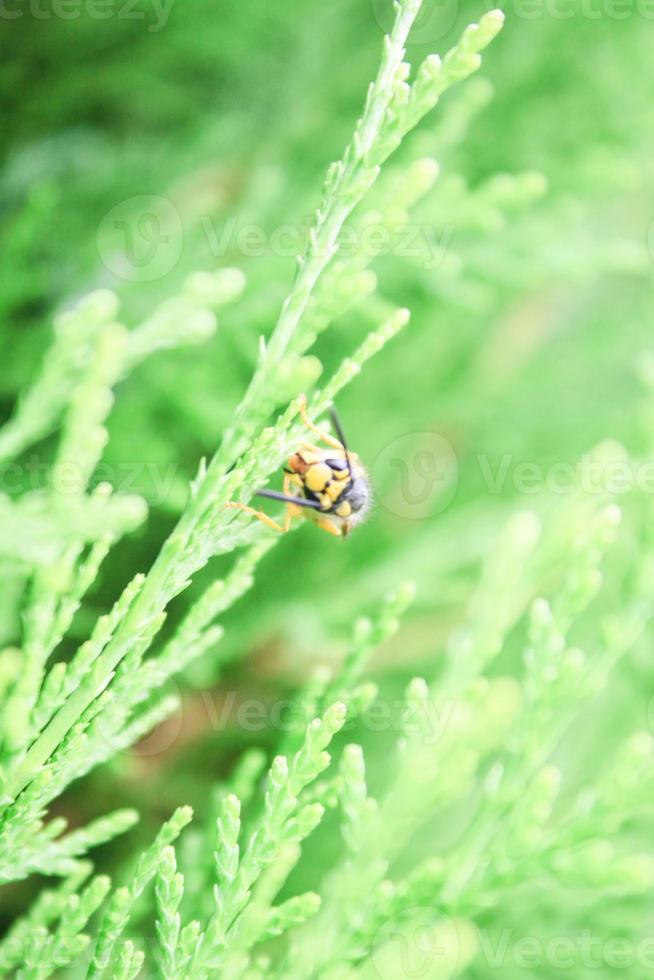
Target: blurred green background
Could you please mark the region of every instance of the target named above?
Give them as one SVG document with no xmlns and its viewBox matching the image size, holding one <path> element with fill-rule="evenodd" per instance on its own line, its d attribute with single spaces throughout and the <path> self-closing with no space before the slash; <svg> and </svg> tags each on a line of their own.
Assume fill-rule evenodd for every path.
<svg viewBox="0 0 654 980">
<path fill-rule="evenodd" d="M 617 439 L 638 459 L 652 449 L 650 397 L 654 159 L 654 104 L 651 81 L 654 12 L 641 3 L 524 1 L 506 5 L 506 27 L 486 55 L 482 75 L 452 91 L 392 163 L 394 168 L 428 155 L 441 164 L 437 185 L 414 213 L 417 229 L 443 246 L 436 262 L 390 252 L 374 263 L 384 298 L 412 310 L 412 323 L 347 390 L 338 406 L 351 444 L 371 468 L 378 500 L 370 520 L 343 546 L 307 525 L 280 542 L 261 567 L 254 590 L 226 617 L 226 640 L 188 679 L 183 714 L 145 746 L 72 788 L 63 804 L 75 822 L 101 812 L 117 794 L 157 821 L 181 800 L 201 804 L 207 780 L 222 776 L 244 745 L 271 743 L 270 732 L 243 733 L 230 715 L 216 726 L 201 690 L 209 689 L 214 710 L 229 691 L 270 700 L 297 689 L 316 664 L 337 662 L 355 615 L 375 609 L 382 594 L 407 577 L 418 582 L 418 600 L 405 628 L 373 665 L 373 673 L 392 689 L 415 672 L 434 672 L 449 628 L 460 623 L 480 568 L 510 511 L 546 505 L 545 477 L 568 484 L 568 468 L 601 440 Z M 168 4 L 56 5 L 6 1 L 0 73 L 7 106 L 0 179 L 2 246 L 0 253 L 0 414 L 7 418 L 18 392 L 34 374 L 49 340 L 53 313 L 98 286 L 118 291 L 126 324 L 135 325 L 155 304 L 175 294 L 190 271 L 238 265 L 248 278 L 245 296 L 222 312 L 218 334 L 206 347 L 160 354 L 120 386 L 105 461 L 119 488 L 144 493 L 152 507 L 147 526 L 116 549 L 78 627 L 81 636 L 136 570 L 147 568 L 183 505 L 199 457 L 212 453 L 252 373 L 260 334 L 268 335 L 293 276 L 294 260 L 270 238 L 281 228 L 303 229 L 316 207 L 324 169 L 344 147 L 376 69 L 388 8 L 381 0 L 287 0 L 282 4 L 169 0 Z M 142 227 L 144 247 L 170 233 L 158 276 L 123 268 L 106 244 L 107 215 L 133 220 L 154 196 L 162 200 L 164 225 Z M 409 59 L 417 62 L 434 50 L 444 52 L 483 5 L 427 3 Z M 373 302 L 339 320 L 317 347 L 327 374 L 378 320 Z M 438 474 L 421 469 L 420 459 L 435 433 L 445 451 Z M 536 466 L 534 494 L 515 478 L 522 463 Z M 407 505 L 402 478 L 424 502 Z M 230 662 L 223 680 L 217 681 L 217 658 Z M 12 623 L 4 624 L 2 643 L 13 642 Z M 224 567 L 218 559 L 202 581 Z"/>
</svg>

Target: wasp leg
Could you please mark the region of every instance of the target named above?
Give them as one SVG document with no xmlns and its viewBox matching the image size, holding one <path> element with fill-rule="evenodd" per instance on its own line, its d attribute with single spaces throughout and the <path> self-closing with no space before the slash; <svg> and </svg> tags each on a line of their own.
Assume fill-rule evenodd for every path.
<svg viewBox="0 0 654 980">
<path fill-rule="evenodd" d="M 313 432 L 327 445 L 342 452 L 345 452 L 345 448 L 342 443 L 329 434 L 325 433 L 316 426 L 307 416 L 307 405 L 306 396 L 300 396 L 299 414 L 304 424 Z"/>
<path fill-rule="evenodd" d="M 293 517 L 300 516 L 300 512 L 298 508 L 291 504 L 287 504 L 283 526 L 277 522 L 264 512 L 256 509 L 248 505 L 238 502 L 230 502 L 225 505 L 226 509 L 235 509 L 251 515 L 255 517 L 265 525 L 279 533 L 287 533 L 290 529 Z M 292 475 L 287 474 L 284 478 L 283 485 L 283 491 L 288 496 L 293 479 Z"/>
<path fill-rule="evenodd" d="M 299 508 L 298 508 L 291 504 L 287 504 L 286 509 L 283 528 L 284 533 L 288 532 L 290 529 L 293 517 L 298 515 Z M 284 494 L 288 495 L 292 488 L 292 484 L 294 481 L 294 475 L 289 474 L 285 474 L 283 481 L 283 490 Z"/>
<path fill-rule="evenodd" d="M 238 502 L 230 502 L 225 505 L 225 509 L 234 509 L 252 515 L 268 527 L 280 533 L 284 533 L 290 528 L 290 515 L 288 513 L 284 525 L 278 523 L 262 511 L 257 510 L 251 506 Z"/>
<path fill-rule="evenodd" d="M 318 446 L 312 443 L 307 442 L 303 442 L 300 447 L 300 453 L 306 452 L 314 454 L 321 457 L 325 451 Z M 300 483 L 301 486 L 301 480 Z"/>
<path fill-rule="evenodd" d="M 330 534 L 334 536 L 342 537 L 342 532 L 329 521 L 322 519 L 318 519 L 313 521 L 316 525 L 316 526 Z"/>
</svg>

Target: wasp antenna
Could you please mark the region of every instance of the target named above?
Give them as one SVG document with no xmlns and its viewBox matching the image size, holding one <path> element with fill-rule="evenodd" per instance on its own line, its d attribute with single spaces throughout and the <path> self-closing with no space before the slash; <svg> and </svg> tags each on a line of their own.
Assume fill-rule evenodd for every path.
<svg viewBox="0 0 654 980">
<path fill-rule="evenodd" d="M 346 451 L 347 449 L 347 443 L 340 419 L 335 410 L 332 407 L 329 411 L 329 416 L 330 418 L 339 440 Z"/>
<path fill-rule="evenodd" d="M 263 489 L 256 492 L 256 496 L 264 497 L 270 499 L 312 509 L 320 510 L 320 504 L 316 501 L 309 500 L 305 498 L 289 495 L 276 491 Z"/>
<path fill-rule="evenodd" d="M 329 415 L 339 440 L 343 447 L 349 472 L 352 473 L 352 466 L 346 439 L 341 422 L 335 410 L 332 407 L 329 411 Z"/>
</svg>

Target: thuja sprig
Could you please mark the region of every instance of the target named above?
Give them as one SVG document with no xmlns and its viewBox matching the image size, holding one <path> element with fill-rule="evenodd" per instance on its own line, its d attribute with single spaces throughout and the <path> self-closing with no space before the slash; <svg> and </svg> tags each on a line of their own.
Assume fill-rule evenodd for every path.
<svg viewBox="0 0 654 980">
<path fill-rule="evenodd" d="M 145 953 L 137 949 L 131 940 L 127 940 L 122 944 L 114 965 L 112 973 L 112 980 L 135 980 L 140 974 L 144 964 L 145 958 Z"/>
<path fill-rule="evenodd" d="M 15 567 L 27 571 L 40 566 L 54 565 L 66 547 L 80 540 L 90 545 L 108 534 L 117 539 L 139 527 L 146 517 L 147 509 L 144 500 L 135 494 L 112 494 L 107 484 L 100 484 L 93 494 L 81 497 L 34 493 L 12 500 L 0 494 L 0 555 Z"/>
<path fill-rule="evenodd" d="M 396 123 L 399 135 L 403 136 L 420 121 L 423 116 L 434 107 L 443 93 L 453 84 L 467 77 L 479 69 L 481 62 L 480 52 L 493 40 L 503 26 L 504 16 L 500 10 L 492 10 L 483 16 L 477 24 L 472 24 L 467 27 L 457 45 L 450 50 L 442 60 L 435 54 L 429 55 L 419 68 L 415 82 L 407 93 L 408 98 L 398 108 Z"/>
<path fill-rule="evenodd" d="M 168 980 L 172 980 L 179 975 L 180 966 L 177 961 L 177 949 L 179 942 L 181 927 L 181 919 L 179 908 L 184 892 L 184 878 L 177 870 L 175 851 L 173 847 L 167 847 L 162 854 L 157 875 L 156 890 L 158 913 L 157 930 L 161 952 L 159 956 L 161 971 Z"/>
<path fill-rule="evenodd" d="M 93 980 L 102 976 L 110 963 L 115 946 L 129 920 L 132 907 L 157 872 L 162 861 L 168 853 L 167 849 L 191 819 L 192 813 L 190 807 L 181 807 L 176 811 L 168 822 L 164 824 L 152 845 L 141 856 L 128 885 L 123 886 L 114 892 L 108 904 L 99 927 L 93 957 L 87 973 L 87 980 Z"/>
<path fill-rule="evenodd" d="M 59 921 L 54 931 L 49 931 L 45 922 L 32 920 L 29 929 L 23 933 L 24 941 L 18 954 L 18 945 L 14 945 L 11 960 L 18 968 L 15 976 L 21 980 L 45 980 L 80 956 L 90 943 L 90 937 L 82 931 L 103 901 L 110 888 L 110 880 L 105 876 L 97 876 L 78 894 L 69 894 L 58 910 Z"/>
<path fill-rule="evenodd" d="M 0 942 L 0 976 L 19 966 L 23 959 L 25 950 L 34 929 L 38 927 L 48 929 L 62 914 L 69 900 L 81 889 L 91 872 L 90 862 L 80 862 L 77 871 L 66 879 L 55 889 L 43 889 L 27 912 L 13 923 L 10 929 Z"/>
<path fill-rule="evenodd" d="M 355 963 L 370 955 L 376 933 L 392 913 L 405 907 L 402 901 L 403 884 L 388 881 L 393 862 L 401 857 L 416 833 L 432 818 L 437 809 L 463 796 L 471 787 L 481 758 L 505 737 L 516 711 L 502 682 L 482 683 L 474 694 L 451 706 L 448 715 L 439 719 L 435 684 L 433 689 L 417 677 L 407 687 L 401 724 L 402 733 L 386 767 L 387 779 L 378 800 L 368 793 L 363 753 L 357 745 L 347 747 L 341 759 L 339 796 L 343 814 L 342 830 L 347 848 L 321 885 L 322 909 L 310 923 L 293 937 L 285 966 L 304 978 L 321 974 L 330 962 Z M 438 908 L 432 909 L 432 918 L 438 918 Z"/>
<path fill-rule="evenodd" d="M 250 387 L 235 416 L 234 422 L 226 434 L 218 458 L 222 463 L 239 454 L 251 434 L 264 420 L 275 405 L 274 381 L 291 343 L 302 350 L 303 317 L 319 279 L 337 252 L 338 237 L 344 223 L 375 182 L 386 159 L 397 147 L 406 133 L 432 108 L 440 94 L 457 81 L 476 70 L 480 64 L 479 51 L 489 43 L 502 26 L 503 16 L 499 10 L 485 15 L 479 25 L 470 25 L 458 45 L 448 54 L 440 71 L 423 66 L 412 90 L 412 114 L 400 121 L 399 104 L 403 104 L 408 67 L 404 62 L 405 48 L 412 24 L 419 12 L 423 0 L 400 0 L 395 4 L 396 18 L 392 31 L 384 40 L 381 64 L 376 78 L 369 89 L 364 109 L 351 142 L 346 148 L 341 160 L 331 165 L 326 178 L 321 201 L 305 252 L 298 260 L 298 271 L 291 291 L 284 304 L 272 338 L 265 348 Z"/>
<path fill-rule="evenodd" d="M 0 430 L 0 463 L 14 458 L 36 441 L 53 430 L 69 402 L 70 392 L 84 377 L 93 356 L 94 343 L 99 333 L 107 326 L 115 325 L 119 307 L 117 296 L 109 290 L 99 290 L 86 296 L 73 310 L 58 314 L 54 323 L 55 341 L 47 354 L 39 374 L 31 386 L 21 397 L 13 417 Z M 235 269 L 224 269 L 215 274 L 200 273 L 188 278 L 180 297 L 160 305 L 147 320 L 129 333 L 123 370 L 129 371 L 157 350 L 205 342 L 217 328 L 213 309 L 236 299 L 244 287 L 243 273 Z"/>
<path fill-rule="evenodd" d="M 217 865 L 220 876 L 215 895 L 216 907 L 207 927 L 194 967 L 197 976 L 204 976 L 209 966 L 215 968 L 230 943 L 230 934 L 238 917 L 246 906 L 255 883 L 264 870 L 275 860 L 284 844 L 301 842 L 319 823 L 324 811 L 320 804 L 301 804 L 300 799 L 301 792 L 314 781 L 329 764 L 331 758 L 325 749 L 345 722 L 346 707 L 337 702 L 319 719 L 315 719 L 308 726 L 304 743 L 290 762 L 283 755 L 276 758 L 269 773 L 262 814 L 250 835 L 241 856 L 238 841 L 240 833 L 240 804 L 236 797 L 230 795 L 224 800 L 219 821 L 219 849 L 217 853 Z"/>
<path fill-rule="evenodd" d="M 43 434 L 46 421 L 45 404 L 59 386 L 74 386 L 64 417 L 62 438 L 51 474 L 51 506 L 58 506 L 57 497 L 68 507 L 86 507 L 84 492 L 100 458 L 106 439 L 104 422 L 113 402 L 112 388 L 129 369 L 157 349 L 205 339 L 216 329 L 215 317 L 206 304 L 218 305 L 235 297 L 242 286 L 242 277 L 234 270 L 223 270 L 222 275 L 191 277 L 178 304 L 165 304 L 141 327 L 130 333 L 114 321 L 118 303 L 111 293 L 99 292 L 56 322 L 62 349 L 46 360 L 43 375 L 23 401 L 9 430 L 18 432 L 23 444 Z M 55 711 L 62 707 L 79 679 L 72 670 L 68 685 L 65 680 L 66 666 L 56 664 L 40 694 L 41 705 L 32 725 L 32 716 L 47 660 L 67 630 L 113 539 L 105 534 L 93 545 L 89 558 L 78 567 L 86 536 L 72 532 L 70 538 L 47 566 L 36 568 L 26 613 L 25 643 L 26 665 L 12 691 L 5 736 L 7 753 L 14 756 L 38 734 Z M 101 486 L 92 497 L 98 502 L 107 500 L 106 488 Z M 64 490 L 60 478 L 65 471 L 69 473 Z M 124 614 L 126 596 L 118 602 Z"/>
<path fill-rule="evenodd" d="M 399 628 L 401 618 L 414 600 L 416 591 L 414 583 L 407 582 L 385 598 L 380 611 L 374 618 L 360 617 L 355 624 L 351 641 L 341 670 L 332 688 L 330 688 L 327 696 L 347 700 L 354 687 L 360 680 L 372 652 L 394 635 Z"/>
<path fill-rule="evenodd" d="M 211 621 L 227 608 L 251 586 L 254 568 L 270 546 L 265 544 L 248 549 L 225 579 L 215 581 L 191 609 L 175 634 L 160 654 L 139 665 L 139 660 L 128 661 L 118 675 L 112 688 L 88 710 L 86 718 L 69 732 L 59 745 L 47 769 L 32 782 L 30 790 L 5 817 L 0 855 L 0 867 L 11 868 L 14 875 L 19 878 L 30 869 L 34 848 L 38 842 L 28 819 L 38 820 L 48 802 L 58 794 L 68 781 L 81 776 L 93 766 L 128 748 L 178 707 L 178 698 L 171 695 L 153 696 L 152 692 L 162 687 L 167 679 L 219 640 L 222 630 Z M 142 586 L 143 577 L 137 576 L 111 614 L 99 621 L 94 634 L 65 671 L 52 668 L 38 709 L 45 715 L 88 678 L 93 682 L 94 663 Z M 31 847 L 18 847 L 20 834 L 33 843 Z M 58 865 L 52 860 L 48 866 L 55 874 Z"/>
<path fill-rule="evenodd" d="M 124 809 L 99 818 L 79 830 L 60 836 L 66 825 L 65 821 L 53 820 L 42 829 L 33 825 L 29 827 L 29 834 L 23 834 L 13 838 L 8 834 L 13 850 L 0 864 L 0 882 L 15 881 L 31 873 L 68 876 L 85 865 L 78 860 L 91 849 L 126 832 L 137 822 L 138 816 L 134 810 Z"/>
<path fill-rule="evenodd" d="M 347 147 L 341 160 L 330 167 L 326 179 L 322 198 L 304 255 L 299 258 L 297 275 L 291 291 L 284 304 L 271 340 L 266 346 L 251 384 L 224 439 L 220 455 L 221 462 L 240 453 L 250 433 L 260 425 L 275 405 L 274 382 L 292 339 L 296 335 L 318 279 L 336 253 L 338 235 L 347 217 L 364 196 L 379 174 L 379 164 L 371 166 L 368 159 L 370 151 L 381 132 L 394 92 L 394 82 L 401 67 L 408 35 L 421 5 L 421 0 L 404 0 L 396 5 L 397 15 L 392 32 L 384 41 L 382 60 L 377 77 L 370 87 L 363 114 L 358 124 L 352 141 Z"/>
<path fill-rule="evenodd" d="M 385 597 L 377 614 L 371 617 L 360 617 L 356 620 L 343 662 L 334 678 L 327 669 L 318 670 L 297 697 L 298 706 L 295 715 L 297 723 L 290 727 L 287 737 L 282 743 L 284 754 L 298 747 L 298 741 L 303 739 L 307 720 L 335 701 L 341 701 L 348 706 L 348 719 L 351 723 L 373 700 L 377 692 L 376 685 L 361 678 L 373 652 L 397 632 L 402 617 L 415 597 L 415 586 L 411 583 L 404 583 L 400 588 Z"/>
<path fill-rule="evenodd" d="M 46 663 L 68 628 L 83 596 L 94 580 L 100 565 L 111 545 L 111 539 L 104 535 L 93 547 L 87 562 L 80 564 L 84 539 L 73 540 L 64 548 L 54 563 L 36 569 L 28 594 L 24 635 L 25 667 L 17 681 L 9 702 L 8 718 L 12 719 L 6 733 L 7 751 L 11 754 L 34 737 L 31 715 L 37 699 Z M 64 491 L 57 488 L 64 471 L 73 484 L 66 483 L 65 495 L 78 498 L 83 495 L 100 458 L 106 439 L 103 423 L 113 403 L 112 388 L 122 373 L 128 333 L 118 324 L 110 322 L 96 327 L 87 338 L 87 359 L 86 368 L 71 396 L 65 415 L 58 453 L 50 474 L 53 496 Z"/>
<path fill-rule="evenodd" d="M 55 665 L 41 687 L 33 674 L 28 695 L 30 722 L 12 744 L 16 754 L 2 782 L 0 829 L 9 854 L 32 842 L 11 874 L 22 875 L 38 851 L 53 858 L 49 870 L 57 874 L 82 869 L 81 855 L 121 821 L 89 827 L 56 841 L 62 823 L 42 824 L 47 803 L 71 781 L 142 734 L 176 702 L 152 694 L 164 680 L 212 645 L 220 635 L 214 619 L 250 584 L 254 567 L 268 545 L 254 547 L 223 586 L 211 586 L 195 605 L 172 640 L 147 661 L 145 655 L 162 627 L 168 606 L 212 555 L 241 545 L 252 531 L 223 507 L 234 495 L 246 500 L 277 466 L 299 434 L 296 399 L 267 430 L 259 431 L 272 412 L 308 373 L 297 357 L 310 347 L 317 331 L 306 314 L 320 278 L 336 255 L 338 232 L 375 181 L 386 158 L 447 86 L 479 67 L 478 53 L 500 27 L 501 17 L 493 13 L 467 32 L 437 73 L 433 61 L 420 69 L 413 85 L 404 58 L 408 34 L 421 0 L 398 0 L 394 28 L 384 43 L 382 63 L 349 147 L 327 175 L 322 201 L 293 285 L 268 344 L 263 344 L 255 377 L 214 459 L 201 467 L 182 518 L 148 575 L 135 579 L 68 666 Z M 270 769 L 261 813 L 242 829 L 239 799 L 229 792 L 221 797 L 216 828 L 216 887 L 212 912 L 204 929 L 197 919 L 182 926 L 181 913 L 184 881 L 177 871 L 172 843 L 191 813 L 180 809 L 139 861 L 128 884 L 113 893 L 102 916 L 88 976 L 136 977 L 144 956 L 131 941 L 120 942 L 136 902 L 151 879 L 157 879 L 161 968 L 166 974 L 204 978 L 223 965 L 249 964 L 249 946 L 301 924 L 318 911 L 319 898 L 310 891 L 272 907 L 279 881 L 299 857 L 299 845 L 320 823 L 331 788 L 317 779 L 331 761 L 326 747 L 345 722 L 346 709 L 339 701 L 308 725 L 302 745 L 290 758 L 278 755 Z M 80 458 L 79 510 L 87 506 L 86 488 L 104 441 L 103 425 L 115 381 L 152 350 L 173 345 L 182 320 L 192 341 L 205 339 L 216 325 L 206 310 L 237 294 L 243 284 L 237 274 L 217 279 L 196 276 L 187 281 L 180 300 L 160 308 L 128 338 L 114 322 L 115 303 L 101 293 L 98 307 L 78 310 L 87 340 L 83 364 L 72 360 L 71 333 L 34 388 L 0 444 L 0 460 L 48 431 L 65 409 L 61 380 L 73 378 L 78 393 L 67 417 L 60 459 Z M 68 625 L 89 578 L 62 575 L 51 603 L 37 593 L 31 608 L 33 643 L 40 677 L 50 652 Z M 371 853 L 365 832 L 375 829 L 387 842 L 394 828 L 378 830 L 375 804 L 368 799 L 361 754 L 350 748 L 339 773 L 350 850 Z M 343 364 L 310 403 L 311 415 L 321 414 L 370 357 L 407 323 L 407 311 L 395 311 Z M 397 776 L 392 788 L 406 794 L 407 812 L 383 811 L 401 825 L 402 814 L 416 822 L 429 802 L 417 806 L 417 773 L 426 755 L 406 736 L 411 752 L 403 754 L 404 778 Z M 361 627 L 345 674 L 344 691 L 357 681 L 371 641 L 391 634 L 407 595 L 393 599 L 375 634 Z M 51 962 L 60 963 L 82 951 L 81 919 L 75 904 L 61 912 L 60 940 L 53 937 Z M 367 902 L 384 885 L 385 858 L 361 878 L 357 892 Z M 47 941 L 47 924 L 37 921 L 24 958 L 27 970 L 40 970 L 35 947 Z M 71 534 L 69 554 L 57 553 L 68 573 L 78 568 L 83 536 Z M 361 268 L 349 298 L 368 294 L 374 283 Z M 347 957 L 357 943 L 354 935 L 343 932 Z M 429 696 L 423 688 L 411 688 L 411 696 L 423 704 Z M 251 962 L 252 976 L 264 975 L 264 959 Z M 116 360 L 93 356 L 106 342 Z M 74 581 L 72 603 L 62 583 Z M 363 881 L 371 883 L 372 894 L 364 895 Z M 97 551 L 86 571 L 102 557 Z M 456 758 L 466 760 L 467 744 Z"/>
<path fill-rule="evenodd" d="M 82 377 L 93 354 L 93 340 L 104 326 L 114 320 L 118 309 L 117 297 L 109 291 L 102 290 L 91 294 L 83 300 L 75 310 L 59 315 L 55 321 L 55 342 L 48 352 L 39 375 L 28 391 L 21 397 L 13 417 L 0 431 L 0 462 L 14 458 L 33 442 L 45 435 L 55 426 L 69 399 L 71 386 Z"/>
<path fill-rule="evenodd" d="M 547 762 L 582 701 L 594 695 L 604 681 L 614 661 L 612 656 L 598 656 L 590 663 L 581 651 L 567 645 L 569 629 L 596 595 L 601 579 L 600 564 L 615 535 L 620 514 L 613 505 L 602 509 L 578 537 L 569 556 L 569 567 L 560 591 L 551 604 L 540 598 L 531 605 L 529 643 L 525 653 L 526 672 L 523 701 L 514 732 L 508 740 L 505 750 L 491 769 L 486 781 L 485 794 L 475 819 L 448 863 L 444 896 L 450 908 L 457 908 L 475 900 L 478 891 L 497 883 L 506 874 L 505 855 L 510 850 L 517 856 L 519 846 L 524 847 L 524 858 L 557 846 L 557 828 L 546 829 L 560 783 L 560 773 Z"/>
<path fill-rule="evenodd" d="M 228 976 L 236 964 L 247 965 L 252 947 L 302 924 L 319 909 L 319 896 L 309 892 L 273 906 L 272 902 L 288 874 L 300 857 L 300 844 L 317 826 L 324 811 L 320 804 L 303 802 L 303 794 L 331 761 L 326 749 L 345 721 L 345 706 L 337 703 L 308 725 L 303 744 L 289 761 L 281 755 L 275 759 L 269 772 L 262 811 L 247 835 L 245 846 L 241 848 L 243 834 L 240 799 L 230 792 L 220 796 L 214 834 L 216 848 L 213 858 L 215 877 L 213 910 L 204 926 L 196 919 L 183 926 L 180 911 L 184 895 L 184 879 L 178 871 L 174 850 L 169 846 L 161 853 L 158 865 L 156 891 L 159 914 L 157 926 L 159 941 L 158 959 L 166 977 L 207 977 L 220 967 Z M 248 783 L 261 768 L 257 759 L 255 767 L 248 765 Z M 124 919 L 122 898 L 119 918 Z"/>
<path fill-rule="evenodd" d="M 23 800 L 20 810 L 5 814 L 5 840 L 13 827 L 26 817 L 27 799 L 36 814 L 70 779 L 77 778 L 91 767 L 130 745 L 138 737 L 147 732 L 148 719 L 153 723 L 175 708 L 177 701 L 167 696 L 136 717 L 131 714 L 150 692 L 161 687 L 170 676 L 181 669 L 219 640 L 223 630 L 211 622 L 242 595 L 252 585 L 254 569 L 269 548 L 267 543 L 252 548 L 241 557 L 225 579 L 213 583 L 193 607 L 172 638 L 159 654 L 141 664 L 141 657 L 151 640 L 150 631 L 134 641 L 130 654 L 99 710 L 89 708 L 82 721 L 60 737 L 52 735 L 55 752 L 48 779 L 37 776 L 29 798 Z M 110 614 L 100 619 L 90 640 L 83 645 L 65 670 L 54 667 L 48 676 L 37 712 L 42 719 L 51 718 L 55 709 L 81 690 L 95 690 L 98 683 L 98 662 L 143 586 L 144 576 L 136 576 Z M 150 628 L 153 633 L 160 624 L 156 621 Z"/>
<path fill-rule="evenodd" d="M 14 770 L 4 789 L 12 799 L 46 761 L 56 746 L 110 681 L 115 670 L 135 644 L 145 650 L 159 629 L 164 609 L 188 584 L 190 578 L 219 548 L 233 518 L 225 518 L 224 504 L 237 493 L 246 499 L 283 457 L 284 437 L 298 407 L 294 404 L 280 418 L 276 428 L 251 444 L 252 437 L 273 406 L 278 373 L 291 341 L 301 327 L 302 318 L 318 278 L 333 257 L 338 230 L 378 175 L 380 161 L 371 163 L 371 153 L 386 126 L 395 127 L 398 114 L 390 111 L 407 76 L 403 61 L 407 35 L 420 6 L 419 0 L 398 2 L 396 23 L 385 43 L 380 71 L 370 90 L 356 133 L 342 160 L 330 170 L 312 236 L 294 284 L 247 393 L 213 461 L 201 475 L 189 505 L 163 549 L 118 630 L 96 662 L 92 680 L 72 693 Z M 369 356 L 406 320 L 402 315 L 363 346 L 357 358 L 345 364 L 332 383 L 327 385 L 315 410 L 331 398 Z M 443 84 L 449 84 L 461 76 L 461 58 L 469 68 L 477 60 L 470 31 L 461 42 L 460 55 L 452 55 L 448 64 L 460 67 L 447 70 Z M 489 41 L 500 20 L 495 16 L 473 35 Z M 227 471 L 249 442 L 252 448 L 234 469 Z M 430 108 L 421 97 L 425 112 Z"/>
</svg>

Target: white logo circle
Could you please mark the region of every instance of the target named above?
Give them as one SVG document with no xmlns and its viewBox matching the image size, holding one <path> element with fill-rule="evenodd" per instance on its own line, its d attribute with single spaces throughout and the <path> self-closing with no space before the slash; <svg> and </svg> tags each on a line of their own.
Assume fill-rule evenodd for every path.
<svg viewBox="0 0 654 980">
<path fill-rule="evenodd" d="M 408 909 L 384 924 L 376 934 L 371 955 L 371 964 L 381 980 L 429 980 L 436 977 L 440 980 L 449 980 L 458 972 L 461 956 L 460 939 L 456 924 L 430 907 L 417 907 Z"/>
<path fill-rule="evenodd" d="M 133 282 L 151 282 L 163 277 L 172 270 L 180 258 L 183 242 L 183 231 L 180 214 L 169 199 L 153 195 L 140 195 L 124 200 L 112 208 L 101 221 L 96 238 L 99 255 L 106 268 L 116 277 Z"/>
<path fill-rule="evenodd" d="M 432 44 L 445 36 L 454 25 L 458 12 L 458 0 L 425 0 L 414 22 L 408 39 L 410 44 Z M 395 19 L 394 3 L 390 0 L 371 0 L 373 12 L 376 21 L 385 33 L 390 33 Z"/>
<path fill-rule="evenodd" d="M 123 721 L 117 729 L 110 709 L 106 714 L 100 713 L 94 722 L 97 733 L 107 747 L 111 749 L 113 754 L 121 752 L 138 759 L 158 756 L 168 752 L 182 734 L 184 720 L 184 709 L 177 683 L 163 676 L 161 682 L 165 681 L 172 692 L 178 697 L 179 705 L 150 730 L 145 732 L 138 740 L 129 745 L 124 745 L 122 734 L 124 727 L 129 725 L 129 721 Z M 115 693 L 115 698 L 120 700 L 121 694 Z M 129 701 L 125 707 L 129 708 Z"/>
<path fill-rule="evenodd" d="M 458 461 L 452 445 L 442 436 L 433 432 L 415 432 L 403 435 L 395 439 L 378 454 L 371 467 L 371 475 L 376 499 L 390 512 L 402 518 L 416 520 L 428 518 L 444 511 L 454 498 L 458 484 Z"/>
</svg>

